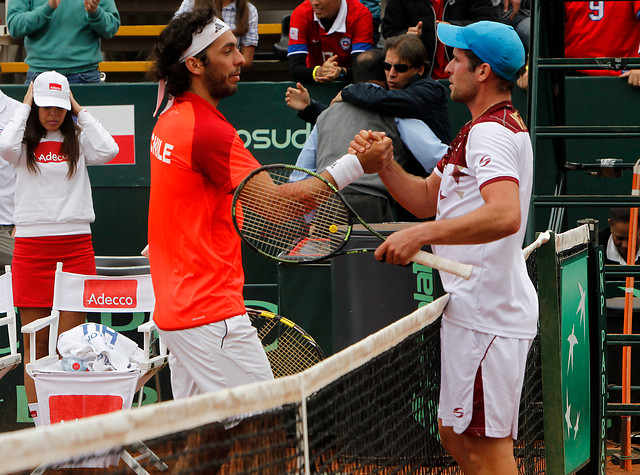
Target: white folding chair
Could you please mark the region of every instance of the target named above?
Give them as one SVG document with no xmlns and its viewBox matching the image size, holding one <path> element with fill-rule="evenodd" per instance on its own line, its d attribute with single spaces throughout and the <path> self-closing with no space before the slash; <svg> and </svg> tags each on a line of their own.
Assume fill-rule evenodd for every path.
<svg viewBox="0 0 640 475">
<path fill-rule="evenodd" d="M 15 308 L 13 303 L 12 284 L 12 279 L 10 266 L 6 266 L 4 275 L 0 276 L 0 314 L 6 314 L 0 320 L 0 327 L 7 326 L 10 354 L 0 357 L 0 379 L 8 372 L 21 364 L 21 355 L 17 350 L 18 343 L 17 339 L 16 320 Z"/>
<path fill-rule="evenodd" d="M 144 384 L 167 363 L 167 348 L 158 338 L 159 350 L 151 356 L 152 333 L 156 328 L 152 318 L 155 301 L 150 274 L 121 276 L 81 275 L 62 271 L 62 263 L 58 263 L 55 274 L 53 306 L 51 315 L 37 320 L 22 327 L 22 333 L 31 335 L 30 342 L 31 355 L 30 360 L 26 365 L 26 371 L 34 380 L 38 390 L 38 378 L 50 380 L 52 376 L 51 369 L 59 359 L 56 349 L 60 311 L 125 313 L 140 312 L 148 312 L 150 316 L 149 321 L 139 326 L 138 331 L 144 333 L 143 346 L 144 360 L 138 364 L 136 389 L 141 391 Z M 142 455 L 135 458 L 125 451 L 121 455 L 124 461 L 138 474 L 147 474 L 138 461 L 147 457 L 162 471 L 168 467 L 141 442 L 138 448 Z M 35 345 L 37 332 L 49 327 L 49 337 L 48 354 L 36 360 Z M 87 378 L 86 390 L 90 392 L 89 383 L 101 378 L 117 377 L 115 371 L 72 373 L 74 377 Z M 45 423 L 50 423 L 49 403 L 53 400 L 50 398 L 46 401 L 39 401 L 41 417 L 45 417 Z M 61 377 L 68 377 L 70 373 L 57 373 Z M 131 407 L 132 394 L 125 407 Z"/>
</svg>

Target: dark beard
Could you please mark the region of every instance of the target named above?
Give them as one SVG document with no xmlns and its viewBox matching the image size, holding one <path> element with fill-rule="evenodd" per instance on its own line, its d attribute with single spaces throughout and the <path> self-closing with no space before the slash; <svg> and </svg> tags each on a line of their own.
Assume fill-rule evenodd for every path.
<svg viewBox="0 0 640 475">
<path fill-rule="evenodd" d="M 232 85 L 227 82 L 226 79 L 216 75 L 214 71 L 205 73 L 204 77 L 205 81 L 205 85 L 211 97 L 219 99 L 233 95 L 237 90 L 237 84 Z"/>
</svg>

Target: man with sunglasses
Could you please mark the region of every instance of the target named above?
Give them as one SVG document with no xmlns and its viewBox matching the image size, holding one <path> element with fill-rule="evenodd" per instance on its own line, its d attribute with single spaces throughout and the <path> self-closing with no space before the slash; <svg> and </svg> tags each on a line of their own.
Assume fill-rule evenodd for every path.
<svg viewBox="0 0 640 475">
<path fill-rule="evenodd" d="M 297 160 L 297 166 L 319 172 L 324 171 L 344 149 L 356 134 L 363 129 L 384 130 L 387 137 L 392 140 L 395 160 L 404 168 L 415 157 L 423 168 L 422 174 L 431 172 L 448 147 L 440 141 L 426 124 L 416 119 L 399 119 L 363 109 L 345 102 L 339 102 L 322 111 Z M 358 215 L 368 222 L 395 222 L 398 216 L 404 220 L 416 220 L 405 210 L 396 208 L 394 213 L 393 201 L 378 175 L 366 175 L 358 179 L 342 190 L 342 194 Z M 369 84 L 382 89 L 386 86 L 386 78 L 383 65 L 384 53 L 377 48 L 361 53 L 353 62 L 353 73 L 356 83 Z M 292 181 L 307 178 L 305 173 L 294 172 L 291 177 Z"/>
<path fill-rule="evenodd" d="M 421 41 L 415 35 L 403 35 L 387 39 L 385 43 L 385 69 L 388 91 L 365 84 L 353 84 L 343 89 L 335 98 L 333 102 L 342 100 L 374 112 L 401 118 L 413 118 L 421 120 L 428 125 L 438 138 L 447 145 L 451 141 L 448 107 L 448 95 L 446 87 L 424 74 L 428 65 L 426 51 Z"/>
<path fill-rule="evenodd" d="M 386 116 L 404 119 L 417 119 L 425 123 L 442 143 L 449 144 L 451 139 L 448 106 L 448 94 L 446 87 L 429 77 L 423 77 L 427 64 L 426 50 L 420 40 L 412 34 L 389 38 L 385 43 L 385 73 L 388 90 L 365 82 L 349 85 L 338 94 L 332 103 L 343 101 Z M 289 106 L 299 111 L 298 117 L 315 125 L 318 115 L 328 106 L 310 99 L 307 90 L 299 83 L 296 88 L 289 87 L 286 94 L 286 101 Z M 425 177 L 425 171 L 417 160 L 409 161 L 407 172 Z M 412 136 L 419 132 L 407 128 L 403 135 Z M 412 127 L 408 121 L 404 125 Z"/>
<path fill-rule="evenodd" d="M 376 251 L 376 259 L 404 266 L 423 245 L 431 244 L 434 254 L 475 266 L 469 281 L 441 271 L 442 285 L 451 298 L 443 313 L 441 332 L 441 382 L 438 414 L 440 439 L 464 473 L 517 475 L 517 468 L 513 452 L 513 441 L 517 436 L 519 407 L 528 349 L 537 332 L 538 306 L 536 291 L 528 276 L 522 248 L 532 190 L 533 156 L 531 141 L 524 122 L 510 100 L 514 84 L 525 63 L 525 50 L 514 28 L 501 23 L 482 21 L 463 27 L 440 23 L 437 34 L 443 43 L 454 47 L 454 59 L 445 67 L 450 76 L 451 99 L 468 106 L 472 118 L 460 131 L 433 173 L 426 179 L 409 175 L 392 161 L 375 169 L 397 202 L 424 218 L 435 216 L 435 221 L 426 221 L 392 234 Z M 359 154 L 365 151 L 376 138 L 370 131 L 363 131 L 350 146 Z"/>
</svg>

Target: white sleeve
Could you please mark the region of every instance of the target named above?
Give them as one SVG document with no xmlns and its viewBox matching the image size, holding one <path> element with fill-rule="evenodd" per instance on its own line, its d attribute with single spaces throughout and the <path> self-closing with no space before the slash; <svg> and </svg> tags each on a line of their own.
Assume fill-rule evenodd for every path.
<svg viewBox="0 0 640 475">
<path fill-rule="evenodd" d="M 83 129 L 80 137 L 81 144 L 85 157 L 86 164 L 101 164 L 106 163 L 113 159 L 119 152 L 119 148 L 112 136 L 104 128 L 100 122 L 96 119 L 87 111 L 83 109 L 78 115 L 78 125 Z"/>
<path fill-rule="evenodd" d="M 405 145 L 411 152 L 427 173 L 431 173 L 439 161 L 448 149 L 448 145 L 444 144 L 433 132 L 429 126 L 422 121 L 417 119 L 395 118 L 399 133 L 402 140 Z"/>
<path fill-rule="evenodd" d="M 479 187 L 492 181 L 508 179 L 519 183 L 519 149 L 516 134 L 500 124 L 491 122 L 476 124 L 469 133 L 466 149 L 466 156 L 467 166 L 474 169 Z"/>
<path fill-rule="evenodd" d="M 31 108 L 29 105 L 23 104 L 17 107 L 14 115 L 5 127 L 0 134 L 0 158 L 16 166 L 20 159 L 23 154 L 23 141 L 26 124 Z"/>
</svg>

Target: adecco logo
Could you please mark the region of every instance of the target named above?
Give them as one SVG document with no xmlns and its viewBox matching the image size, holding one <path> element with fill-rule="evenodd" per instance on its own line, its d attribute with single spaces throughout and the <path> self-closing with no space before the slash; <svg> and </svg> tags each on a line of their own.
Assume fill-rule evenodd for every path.
<svg viewBox="0 0 640 475">
<path fill-rule="evenodd" d="M 116 280 L 112 281 L 104 280 L 86 280 L 84 289 L 83 300 L 84 306 L 88 308 L 135 308 L 137 305 L 137 280 Z"/>
<path fill-rule="evenodd" d="M 312 125 L 307 123 L 305 128 L 296 130 L 288 129 L 255 129 L 251 132 L 243 129 L 238 130 L 238 134 L 243 140 L 245 147 L 262 150 L 272 148 L 281 149 L 285 149 L 292 146 L 298 149 L 302 149 L 312 129 Z"/>
</svg>

